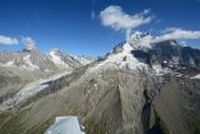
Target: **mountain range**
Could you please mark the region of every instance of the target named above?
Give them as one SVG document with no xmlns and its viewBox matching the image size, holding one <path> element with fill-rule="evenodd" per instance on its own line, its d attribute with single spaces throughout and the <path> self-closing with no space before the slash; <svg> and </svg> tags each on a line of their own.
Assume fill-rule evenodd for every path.
<svg viewBox="0 0 200 134">
<path fill-rule="evenodd" d="M 119 44 L 104 56 L 100 58 L 78 57 L 66 54 L 56 48 L 47 55 L 36 48 L 30 49 L 25 48 L 24 50 L 16 52 L 0 52 L 0 133 L 5 134 L 12 134 L 16 133 L 25 134 L 36 134 L 44 133 L 57 116 L 64 116 L 69 115 L 78 116 L 84 125 L 86 134 L 200 134 L 200 66 L 200 50 L 182 45 L 177 40 L 166 40 L 155 42 L 149 42 L 150 35 L 147 33 L 138 33 L 133 35 L 127 40 Z"/>
</svg>

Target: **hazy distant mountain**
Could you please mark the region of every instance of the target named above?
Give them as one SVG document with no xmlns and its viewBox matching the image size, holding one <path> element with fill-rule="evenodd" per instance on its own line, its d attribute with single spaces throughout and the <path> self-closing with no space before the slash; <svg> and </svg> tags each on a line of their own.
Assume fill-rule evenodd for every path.
<svg viewBox="0 0 200 134">
<path fill-rule="evenodd" d="M 39 49 L 35 48 L 36 47 L 32 48 L 27 47 L 21 51 L 1 51 L 0 54 L 0 74 L 1 78 L 0 85 L 0 101 L 11 96 L 21 89 L 22 87 L 31 82 L 35 81 L 39 79 L 45 79 L 55 74 L 62 73 L 70 73 L 75 69 L 85 65 L 88 64 L 94 60 L 90 60 L 86 59 L 87 61 L 86 63 L 82 62 L 82 63 L 75 57 L 65 54 L 59 50 L 57 49 L 56 49 L 52 51 L 48 54 L 42 53 Z"/>
<path fill-rule="evenodd" d="M 47 128 L 53 123 L 56 116 L 73 115 L 79 116 L 84 124 L 87 134 L 182 134 L 196 134 L 200 133 L 200 83 L 200 50 L 189 47 L 181 46 L 177 41 L 171 40 L 163 41 L 155 43 L 149 43 L 148 34 L 139 34 L 131 37 L 131 39 L 118 45 L 105 56 L 91 63 L 86 59 L 78 58 L 67 55 L 58 50 L 51 51 L 48 56 L 37 51 L 31 52 L 26 52 L 4 53 L 0 55 L 1 66 L 6 69 L 13 65 L 22 67 L 26 65 L 30 67 L 44 71 L 58 69 L 60 74 L 52 74 L 51 76 L 27 85 L 16 93 L 14 93 L 8 99 L 4 99 L 0 106 L 1 113 L 0 116 L 1 123 L 0 128 L 0 132 L 5 133 L 34 133 L 44 133 Z M 4 82 L 8 79 L 16 79 L 7 74 L 2 73 Z M 14 60 L 10 57 L 5 60 L 4 56 L 19 57 Z M 30 58 L 26 55 L 31 55 L 34 59 Z M 39 58 L 33 57 L 33 53 Z M 66 73 L 68 69 L 72 73 Z M 27 56 L 26 60 L 22 59 Z"/>
</svg>

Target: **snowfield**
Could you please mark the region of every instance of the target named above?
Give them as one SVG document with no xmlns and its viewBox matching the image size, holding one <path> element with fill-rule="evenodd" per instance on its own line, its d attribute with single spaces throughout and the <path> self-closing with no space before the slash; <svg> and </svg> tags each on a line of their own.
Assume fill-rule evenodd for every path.
<svg viewBox="0 0 200 134">
<path fill-rule="evenodd" d="M 0 110 L 3 111 L 13 107 L 14 106 L 35 95 L 43 90 L 45 90 L 48 86 L 49 88 L 49 82 L 57 80 L 66 75 L 68 74 L 66 73 L 61 73 L 63 74 L 58 74 L 53 76 L 53 77 L 46 79 L 42 79 L 35 82 L 33 82 L 29 84 L 23 88 L 17 93 L 12 97 L 7 99 L 8 100 L 3 101 L 0 105 Z"/>
<path fill-rule="evenodd" d="M 200 79 L 200 74 L 198 74 L 196 75 L 190 78 L 193 79 Z"/>
</svg>

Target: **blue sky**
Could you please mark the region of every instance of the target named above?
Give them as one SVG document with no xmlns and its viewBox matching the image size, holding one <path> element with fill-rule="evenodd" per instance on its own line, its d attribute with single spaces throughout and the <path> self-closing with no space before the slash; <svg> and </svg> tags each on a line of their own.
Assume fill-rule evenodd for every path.
<svg viewBox="0 0 200 134">
<path fill-rule="evenodd" d="M 94 56 L 101 55 L 111 50 L 113 46 L 125 40 L 125 34 L 124 30 L 116 30 L 111 27 L 103 25 L 100 14 L 106 8 L 112 5 L 117 5 L 127 14 L 132 15 L 143 12 L 145 9 L 149 9 L 153 20 L 147 24 L 136 27 L 133 28 L 133 31 L 149 31 L 153 34 L 158 35 L 167 28 L 174 27 L 194 31 L 200 31 L 200 0 L 70 0 L 0 0 L 0 35 L 20 39 L 25 37 L 29 37 L 33 39 L 41 50 L 47 52 L 55 47 L 67 52 L 74 54 L 83 55 L 81 54 Z M 0 50 L 20 50 L 25 46 L 20 42 L 13 45 L 0 44 Z M 199 48 L 200 44 L 199 39 L 187 41 L 194 46 Z"/>
</svg>

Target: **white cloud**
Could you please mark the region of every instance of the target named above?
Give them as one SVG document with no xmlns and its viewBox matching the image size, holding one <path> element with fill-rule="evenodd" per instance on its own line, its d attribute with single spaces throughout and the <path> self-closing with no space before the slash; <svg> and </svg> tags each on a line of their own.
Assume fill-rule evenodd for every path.
<svg viewBox="0 0 200 134">
<path fill-rule="evenodd" d="M 0 45 L 14 45 L 19 44 L 19 42 L 17 38 L 14 38 L 6 36 L 0 35 Z"/>
<path fill-rule="evenodd" d="M 27 50 L 31 50 L 36 48 L 36 41 L 34 40 L 30 37 L 23 37 L 21 40 L 21 42 L 25 45 Z"/>
<path fill-rule="evenodd" d="M 150 10 L 145 10 L 141 13 L 133 14 L 135 15 L 130 15 L 124 12 L 120 6 L 114 6 L 112 5 L 106 8 L 102 11 L 100 12 L 100 16 L 102 24 L 105 26 L 111 27 L 112 28 L 117 31 L 120 30 L 126 30 L 127 34 L 128 32 L 129 34 L 132 29 L 137 27 L 151 22 L 153 18 L 154 17 L 149 15 Z"/>
<path fill-rule="evenodd" d="M 130 38 L 130 34 L 131 34 L 133 29 L 138 27 L 142 25 L 150 23 L 154 17 L 155 16 L 150 15 L 150 10 L 145 10 L 142 12 L 131 15 L 124 12 L 120 6 L 115 6 L 111 5 L 100 12 L 100 16 L 102 25 L 109 27 L 117 31 L 121 30 L 125 30 L 127 35 L 127 39 Z M 157 42 L 167 40 L 187 40 L 192 39 L 192 40 L 196 39 L 200 39 L 200 31 L 185 30 L 181 28 L 166 28 L 160 36 L 158 36 L 153 37 L 148 41 L 153 42 Z"/>
<path fill-rule="evenodd" d="M 157 41 L 168 40 L 183 40 L 194 39 L 192 40 L 196 39 L 200 39 L 200 31 L 185 30 L 180 28 L 166 28 L 168 29 L 164 30 L 163 35 L 160 36 L 156 38 Z"/>
<path fill-rule="evenodd" d="M 164 30 L 161 35 L 155 36 L 150 35 L 146 33 L 138 32 L 140 31 L 135 31 L 130 37 L 127 41 L 131 43 L 132 41 L 133 43 L 136 39 L 140 39 L 141 42 L 138 44 L 135 45 L 140 45 L 140 47 L 146 46 L 147 48 L 150 43 L 156 43 L 169 40 L 178 40 L 181 45 L 186 46 L 187 46 L 187 40 L 193 40 L 200 39 L 200 31 L 184 30 L 180 28 L 168 28 Z"/>
</svg>

